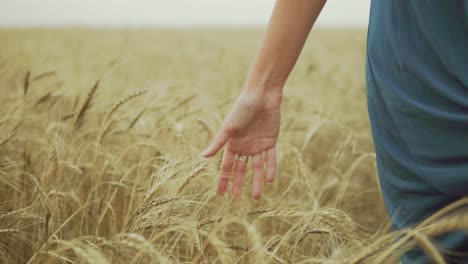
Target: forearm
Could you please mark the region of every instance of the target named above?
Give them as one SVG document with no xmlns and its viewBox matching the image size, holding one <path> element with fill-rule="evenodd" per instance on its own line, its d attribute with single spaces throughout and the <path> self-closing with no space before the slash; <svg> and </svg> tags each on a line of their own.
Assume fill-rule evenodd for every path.
<svg viewBox="0 0 468 264">
<path fill-rule="evenodd" d="M 269 24 L 267 31 L 250 71 L 245 84 L 245 89 L 253 89 L 257 91 L 266 91 L 281 92 L 283 87 L 301 52 L 308 35 L 314 23 L 327 0 L 277 0 Z"/>
</svg>

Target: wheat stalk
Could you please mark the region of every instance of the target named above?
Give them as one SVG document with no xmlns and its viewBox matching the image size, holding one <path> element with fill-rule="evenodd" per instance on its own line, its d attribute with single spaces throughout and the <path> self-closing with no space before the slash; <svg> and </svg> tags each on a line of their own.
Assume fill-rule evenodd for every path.
<svg viewBox="0 0 468 264">
<path fill-rule="evenodd" d="M 38 107 L 37 106 L 46 102 L 50 99 L 52 98 L 52 96 L 53 92 L 50 92 L 46 94 L 38 99 L 34 105 L 34 107 Z"/>
<path fill-rule="evenodd" d="M 93 86 L 88 93 L 86 98 L 85 100 L 79 109 L 77 114 L 76 117 L 74 124 L 75 129 L 78 129 L 81 125 L 83 119 L 86 112 L 90 107 L 91 106 L 91 102 L 97 90 L 99 85 L 99 81 L 96 81 L 96 82 Z"/>
<path fill-rule="evenodd" d="M 105 116 L 104 121 L 105 122 L 117 111 L 119 107 L 133 99 L 138 97 L 142 95 L 148 91 L 145 90 L 141 90 L 143 91 L 138 91 L 132 94 L 131 94 L 115 103 L 116 104 L 112 105 L 110 109 Z"/>
<path fill-rule="evenodd" d="M 20 121 L 11 131 L 9 134 L 2 139 L 0 139 L 0 145 L 1 147 L 4 143 L 5 144 L 15 136 L 19 127 L 22 125 L 23 121 Z"/>
<path fill-rule="evenodd" d="M 23 95 L 26 96 L 28 92 L 30 84 L 30 74 L 31 74 L 30 70 L 28 70 L 25 75 L 24 79 L 23 80 Z"/>
<path fill-rule="evenodd" d="M 44 78 L 51 76 L 56 74 L 56 71 L 49 71 L 38 75 L 31 79 L 31 82 L 37 81 Z"/>
<path fill-rule="evenodd" d="M 127 131 L 131 130 L 134 126 L 144 113 L 146 109 L 147 108 L 143 108 L 134 118 L 130 123 L 127 129 Z"/>
<path fill-rule="evenodd" d="M 446 264 L 445 260 L 437 249 L 427 236 L 417 232 L 412 235 L 418 244 L 430 258 L 431 259 L 437 264 Z"/>
</svg>

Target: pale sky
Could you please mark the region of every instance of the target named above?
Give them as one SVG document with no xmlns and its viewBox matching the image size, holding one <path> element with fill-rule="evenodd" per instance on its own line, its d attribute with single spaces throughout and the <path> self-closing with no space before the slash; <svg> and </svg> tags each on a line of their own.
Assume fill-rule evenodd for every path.
<svg viewBox="0 0 468 264">
<path fill-rule="evenodd" d="M 0 26 L 4 27 L 19 26 L 103 26 L 254 26 L 267 24 L 275 0 L 0 0 Z M 370 0 L 329 0 L 316 23 L 320 26 L 328 26 L 363 27 L 367 26 Z"/>
</svg>

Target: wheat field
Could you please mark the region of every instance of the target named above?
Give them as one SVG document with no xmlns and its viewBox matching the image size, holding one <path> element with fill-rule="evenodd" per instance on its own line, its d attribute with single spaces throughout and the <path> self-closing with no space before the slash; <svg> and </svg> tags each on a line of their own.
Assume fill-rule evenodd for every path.
<svg viewBox="0 0 468 264">
<path fill-rule="evenodd" d="M 220 157 L 205 159 L 198 154 L 209 142 L 239 92 L 262 35 L 262 29 L 157 29 L 77 29 L 2 29 L 0 33 L 0 263 L 396 263 L 399 253 L 419 245 L 438 263 L 446 263 L 429 238 L 457 229 L 468 229 L 468 215 L 462 214 L 441 218 L 448 212 L 467 202 L 463 200 L 428 220 L 418 229 L 392 232 L 380 192 L 366 106 L 364 69 L 366 32 L 362 30 L 314 30 L 285 88 L 278 153 L 279 173 L 274 183 L 265 187 L 265 192 L 259 201 L 251 199 L 251 173 L 246 177 L 241 204 L 230 204 L 229 195 L 215 195 Z"/>
</svg>

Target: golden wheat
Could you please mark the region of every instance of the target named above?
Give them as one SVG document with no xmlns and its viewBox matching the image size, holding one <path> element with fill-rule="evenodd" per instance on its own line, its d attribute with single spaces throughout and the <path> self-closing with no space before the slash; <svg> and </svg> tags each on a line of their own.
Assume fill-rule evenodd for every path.
<svg viewBox="0 0 468 264">
<path fill-rule="evenodd" d="M 282 116 L 283 120 L 278 146 L 278 176 L 273 184 L 265 184 L 265 192 L 258 201 L 251 198 L 251 171 L 247 174 L 240 204 L 230 204 L 230 194 L 216 195 L 220 157 L 208 160 L 199 156 L 199 152 L 208 144 L 240 90 L 251 60 L 261 38 L 260 30 L 151 30 L 26 29 L 22 30 L 1 30 L 0 109 L 0 253 L 0 263 L 352 263 L 397 263 L 399 254 L 419 245 L 436 263 L 449 262 L 432 242 L 434 237 L 457 230 L 467 230 L 466 199 L 462 199 L 412 228 L 395 232 L 390 231 L 376 175 L 375 160 L 366 110 L 364 70 L 365 32 L 349 30 L 315 31 L 285 88 Z M 79 88 L 94 83 L 90 90 L 84 91 Z"/>
</svg>

